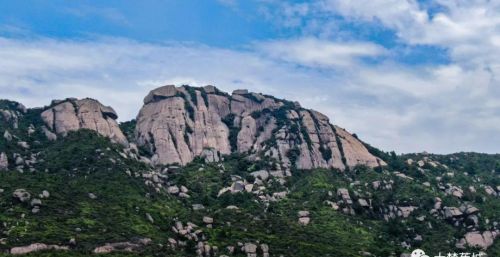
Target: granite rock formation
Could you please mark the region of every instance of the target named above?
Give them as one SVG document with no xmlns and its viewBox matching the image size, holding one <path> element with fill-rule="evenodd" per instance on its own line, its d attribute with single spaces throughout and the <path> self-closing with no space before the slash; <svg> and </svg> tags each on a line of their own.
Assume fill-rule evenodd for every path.
<svg viewBox="0 0 500 257">
<path fill-rule="evenodd" d="M 230 95 L 210 86 L 199 88 L 186 86 L 176 87 L 171 85 L 158 88 L 150 92 L 144 99 L 144 105 L 138 114 L 135 134 L 138 145 L 144 147 L 153 154 L 152 160 L 154 164 L 186 164 L 202 154 L 205 149 L 217 150 L 221 155 L 236 152 L 248 154 L 256 158 L 270 157 L 278 162 L 282 168 L 296 167 L 300 169 L 325 168 L 337 168 L 341 170 L 358 165 L 373 167 L 385 164 L 382 160 L 371 154 L 362 142 L 342 128 L 332 125 L 327 117 L 321 113 L 303 108 L 297 103 L 243 90 L 236 90 Z"/>
<path fill-rule="evenodd" d="M 118 116 L 114 110 L 111 107 L 105 106 L 96 100 L 87 98 L 79 100 L 71 98 L 60 101 L 53 101 L 52 106 L 42 112 L 41 116 L 46 126 L 50 131 L 45 131 L 46 136 L 51 140 L 55 140 L 53 132 L 57 135 L 66 136 L 71 131 L 75 131 L 81 129 L 88 129 L 96 131 L 101 135 L 110 138 L 113 142 L 128 146 L 128 141 L 120 129 L 116 120 Z"/>
</svg>

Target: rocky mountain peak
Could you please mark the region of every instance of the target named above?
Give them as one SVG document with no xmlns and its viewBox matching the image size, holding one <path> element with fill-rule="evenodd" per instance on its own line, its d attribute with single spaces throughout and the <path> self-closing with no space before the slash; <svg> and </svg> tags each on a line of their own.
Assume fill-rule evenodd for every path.
<svg viewBox="0 0 500 257">
<path fill-rule="evenodd" d="M 137 124 L 135 132 L 137 143 L 150 151 L 153 155 L 153 163 L 158 164 L 178 164 L 185 165 L 208 149 L 221 154 L 229 154 L 235 152 L 244 153 L 256 158 L 272 158 L 284 169 L 294 166 L 301 169 L 324 168 L 337 168 L 341 170 L 358 165 L 373 167 L 386 164 L 370 153 L 362 142 L 343 129 L 330 123 L 328 117 L 318 112 L 302 108 L 300 104 L 257 93 L 242 89 L 233 91 L 231 95 L 221 91 L 214 86 L 196 87 L 185 86 L 177 87 L 170 85 L 152 90 L 144 100 L 144 104 L 137 117 Z"/>
<path fill-rule="evenodd" d="M 54 100 L 49 108 L 40 113 L 45 125 L 44 131 L 49 139 L 56 139 L 57 135 L 66 136 L 68 132 L 80 129 L 88 129 L 93 130 L 104 136 L 110 138 L 113 142 L 128 146 L 128 141 L 120 129 L 116 120 L 118 116 L 112 107 L 102 105 L 99 101 L 88 98 L 79 100 L 74 98 L 70 98 L 63 100 Z"/>
<path fill-rule="evenodd" d="M 23 104 L 13 101 L 0 99 L 0 122 L 3 122 L 7 124 L 10 124 L 12 128 L 16 129 L 18 127 L 18 123 L 19 117 L 26 113 L 27 109 Z"/>
</svg>

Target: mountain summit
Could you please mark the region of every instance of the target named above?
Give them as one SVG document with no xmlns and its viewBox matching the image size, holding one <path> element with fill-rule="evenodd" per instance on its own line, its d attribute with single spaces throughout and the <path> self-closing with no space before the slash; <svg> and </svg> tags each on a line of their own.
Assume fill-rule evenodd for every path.
<svg viewBox="0 0 500 257">
<path fill-rule="evenodd" d="M 236 90 L 230 95 L 213 86 L 197 87 L 168 85 L 153 90 L 144 98 L 144 105 L 138 114 L 133 141 L 151 154 L 151 162 L 156 165 L 180 164 L 185 165 L 192 161 L 195 157 L 209 154 L 218 158 L 233 153 L 239 153 L 247 155 L 254 159 L 267 158 L 281 168 L 286 169 L 293 167 L 301 169 L 326 168 L 336 168 L 342 170 L 359 165 L 371 167 L 384 166 L 385 162 L 370 153 L 362 142 L 342 128 L 331 124 L 326 116 L 316 111 L 303 108 L 299 103 L 278 99 L 274 97 L 244 90 Z M 64 136 L 69 131 L 85 128 L 93 130 L 117 143 L 127 146 L 128 142 L 115 120 L 117 116 L 114 110 L 92 99 L 68 99 L 61 101 L 54 101 L 51 106 L 41 114 L 47 128 L 46 133 L 47 137 L 54 138 L 58 135 Z"/>
<path fill-rule="evenodd" d="M 212 86 L 207 86 L 198 88 L 186 86 L 177 87 L 170 85 L 152 90 L 144 99 L 144 105 L 138 114 L 135 134 L 138 145 L 146 147 L 153 155 L 152 162 L 158 164 L 170 164 L 177 163 L 185 165 L 208 150 L 214 151 L 218 154 L 245 153 L 255 158 L 269 157 L 285 168 L 293 166 L 301 169 L 322 168 L 337 168 L 341 170 L 358 165 L 373 167 L 386 164 L 381 160 L 372 155 L 360 141 L 342 128 L 330 124 L 329 119 L 321 113 L 303 108 L 297 103 L 243 90 L 236 90 L 230 95 Z"/>
</svg>

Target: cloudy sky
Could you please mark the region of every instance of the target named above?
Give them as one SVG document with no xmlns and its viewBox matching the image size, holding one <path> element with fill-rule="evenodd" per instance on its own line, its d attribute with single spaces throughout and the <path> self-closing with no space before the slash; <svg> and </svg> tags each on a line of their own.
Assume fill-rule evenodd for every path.
<svg viewBox="0 0 500 257">
<path fill-rule="evenodd" d="M 61 1 L 0 1 L 0 97 L 19 101 L 30 107 L 48 105 L 51 100 L 69 97 L 93 97 L 116 109 L 122 121 L 134 118 L 147 91 L 166 84 L 214 85 L 225 91 L 243 88 L 301 102 L 304 107 L 315 109 L 327 114 L 333 122 L 360 136 L 363 140 L 384 150 L 394 150 L 399 153 L 424 151 L 446 153 L 461 151 L 500 152 L 500 0 L 327 0 L 305 1 L 257 0 L 227 0 Z"/>
</svg>

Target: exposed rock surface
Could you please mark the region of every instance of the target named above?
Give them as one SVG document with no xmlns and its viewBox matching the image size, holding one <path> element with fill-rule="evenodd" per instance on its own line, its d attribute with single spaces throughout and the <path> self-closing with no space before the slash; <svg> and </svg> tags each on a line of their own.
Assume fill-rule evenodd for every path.
<svg viewBox="0 0 500 257">
<path fill-rule="evenodd" d="M 492 232 L 488 231 L 486 231 L 481 234 L 480 232 L 470 232 L 465 235 L 465 240 L 468 245 L 472 247 L 478 247 L 483 249 L 487 249 L 489 247 L 493 244 L 494 240 L 498 234 L 496 231 Z"/>
<path fill-rule="evenodd" d="M 41 243 L 35 243 L 27 246 L 15 247 L 10 250 L 11 255 L 21 255 L 30 253 L 35 252 L 49 250 L 69 250 L 69 247 L 66 246 L 50 245 L 45 244 Z"/>
<path fill-rule="evenodd" d="M 256 156 L 264 154 L 278 160 L 285 169 L 293 165 L 300 169 L 323 168 L 337 168 L 343 170 L 360 164 L 372 167 L 386 164 L 383 161 L 369 153 L 363 143 L 343 129 L 330 124 L 329 119 L 324 115 L 315 111 L 302 108 L 296 103 L 242 90 L 235 90 L 231 96 L 212 86 L 207 86 L 203 88 L 164 86 L 150 92 L 144 100 L 144 105 L 137 117 L 136 138 L 139 145 L 144 147 L 154 154 L 152 160 L 154 164 L 186 164 L 198 156 L 207 155 L 206 149 L 223 154 L 229 154 L 233 152 L 249 153 Z M 216 158 L 210 158 L 210 162 Z"/>
<path fill-rule="evenodd" d="M 3 152 L 1 152 L 0 155 L 0 171 L 3 171 L 8 169 L 8 163 L 9 165 L 7 155 Z"/>
<path fill-rule="evenodd" d="M 31 198 L 31 194 L 24 189 L 16 189 L 13 193 L 12 195 L 13 197 L 21 202 L 26 202 L 30 200 Z"/>
<path fill-rule="evenodd" d="M 116 252 L 134 252 L 139 250 L 145 246 L 151 244 L 151 239 L 147 238 L 140 238 L 130 242 L 126 242 L 108 243 L 103 246 L 98 247 L 93 250 L 94 253 L 98 254 L 102 254 Z"/>
<path fill-rule="evenodd" d="M 117 116 L 116 112 L 110 107 L 105 106 L 96 100 L 87 98 L 87 99 L 78 100 L 74 99 L 67 99 L 63 101 L 57 101 L 53 102 L 53 106 L 42 112 L 41 116 L 45 124 L 50 131 L 46 131 L 45 133 L 49 140 L 55 140 L 55 136 L 48 132 L 52 131 L 59 135 L 65 136 L 68 132 L 83 129 L 88 129 L 93 130 L 117 143 L 127 146 L 128 144 L 127 140 L 116 122 Z"/>
</svg>

